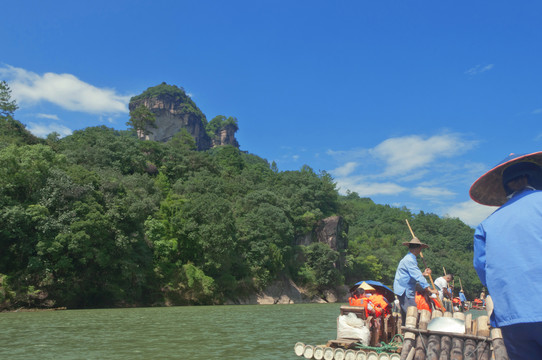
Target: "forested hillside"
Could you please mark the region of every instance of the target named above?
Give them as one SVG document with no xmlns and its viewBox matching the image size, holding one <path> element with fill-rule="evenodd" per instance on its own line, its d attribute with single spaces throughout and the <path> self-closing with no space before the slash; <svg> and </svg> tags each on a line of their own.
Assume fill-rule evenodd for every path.
<svg viewBox="0 0 542 360">
<path fill-rule="evenodd" d="M 139 140 L 135 131 L 120 131 L 101 126 L 83 129 L 61 139 L 54 133 L 44 140 L 34 137 L 14 117 L 17 105 L 10 100 L 8 86 L 3 82 L 0 121 L 0 304 L 2 308 L 67 306 L 71 308 L 176 304 L 216 304 L 246 296 L 266 287 L 279 277 L 289 277 L 313 294 L 364 279 L 380 280 L 391 287 L 397 262 L 407 251 L 401 243 L 411 238 L 404 219 L 409 220 L 418 238 L 432 246 L 424 254 L 436 277 L 443 268 L 460 276 L 468 297 L 473 297 L 482 289 L 472 266 L 472 229 L 456 219 L 444 219 L 432 214 L 413 214 L 407 209 L 377 204 L 354 193 L 340 196 L 331 176 L 304 166 L 297 171 L 281 171 L 264 159 L 231 146 L 219 146 L 207 151 L 196 151 L 194 139 L 184 130 L 166 143 Z M 296 245 L 296 239 L 314 228 L 319 220 L 332 215 L 342 215 L 349 225 L 346 268 L 338 270 L 334 265 L 340 255 L 325 244 Z"/>
</svg>

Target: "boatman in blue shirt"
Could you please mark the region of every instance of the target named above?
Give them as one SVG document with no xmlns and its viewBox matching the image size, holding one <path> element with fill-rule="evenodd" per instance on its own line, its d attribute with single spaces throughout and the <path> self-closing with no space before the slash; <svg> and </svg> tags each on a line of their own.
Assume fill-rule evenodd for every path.
<svg viewBox="0 0 542 360">
<path fill-rule="evenodd" d="M 466 297 L 462 288 L 459 293 L 459 297 L 461 304 L 461 308 L 464 309 L 466 301 Z"/>
<path fill-rule="evenodd" d="M 471 186 L 470 195 L 473 200 L 484 205 L 500 207 L 476 228 L 474 236 L 474 253 L 473 264 L 483 285 L 487 288 L 495 306 L 489 320 L 492 326 L 501 328 L 509 359 L 542 359 L 542 306 L 538 303 L 542 297 L 542 193 L 542 151 L 530 154 L 518 155 L 512 154 L 481 177 Z"/>
<path fill-rule="evenodd" d="M 396 271 L 393 288 L 399 300 L 403 325 L 405 325 L 406 313 L 408 307 L 412 306 L 416 306 L 415 297 L 416 287 L 416 283 L 419 283 L 424 290 L 437 294 L 438 294 L 437 289 L 431 289 L 424 276 L 429 276 L 431 272 L 430 268 L 426 268 L 424 272 L 422 273 L 417 264 L 417 257 L 424 248 L 428 248 L 428 244 L 422 243 L 416 236 L 409 242 L 402 243 L 409 248 L 409 252 L 405 256 L 399 263 Z"/>
</svg>

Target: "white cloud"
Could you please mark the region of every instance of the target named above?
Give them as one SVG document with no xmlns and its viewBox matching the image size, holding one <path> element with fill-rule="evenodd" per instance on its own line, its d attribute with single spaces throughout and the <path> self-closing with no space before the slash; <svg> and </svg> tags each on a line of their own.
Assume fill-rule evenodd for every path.
<svg viewBox="0 0 542 360">
<path fill-rule="evenodd" d="M 465 71 L 465 74 L 472 75 L 477 75 L 490 70 L 494 67 L 494 64 L 489 64 L 487 65 L 477 65 Z"/>
<path fill-rule="evenodd" d="M 329 172 L 335 176 L 341 177 L 345 177 L 349 175 L 355 170 L 358 165 L 356 162 L 347 162 L 347 163 Z"/>
<path fill-rule="evenodd" d="M 451 197 L 456 195 L 455 193 L 449 190 L 443 188 L 435 187 L 418 186 L 412 189 L 412 194 L 417 197 L 424 198 L 430 198 L 428 199 L 434 198 Z"/>
<path fill-rule="evenodd" d="M 472 147 L 475 143 L 462 140 L 457 135 L 451 134 L 446 134 L 442 135 L 437 135 L 427 138 L 416 135 L 387 139 L 371 150 L 371 153 L 377 158 L 386 163 L 386 169 L 383 175 L 388 176 L 393 176 L 405 174 L 424 167 L 432 163 L 438 158 L 444 157 L 446 158 L 454 156 L 464 152 Z"/>
<path fill-rule="evenodd" d="M 465 202 L 459 203 L 452 206 L 446 211 L 445 217 L 458 218 L 471 227 L 475 227 L 497 209 L 496 207 L 485 206 L 470 200 Z"/>
<path fill-rule="evenodd" d="M 19 68 L 7 65 L 0 68 L 0 75 L 8 81 L 12 92 L 12 96 L 20 106 L 30 105 L 44 101 L 49 102 L 71 111 L 77 111 L 94 114 L 113 114 L 128 113 L 128 109 L 127 105 L 131 96 L 123 96 L 116 93 L 114 89 L 99 88 L 82 81 L 75 76 L 70 74 L 66 74 L 46 73 L 41 75 Z"/>
<path fill-rule="evenodd" d="M 38 137 L 45 138 L 49 134 L 53 132 L 59 133 L 61 137 L 67 136 L 72 134 L 72 130 L 65 126 L 60 124 L 53 123 L 47 124 L 39 123 L 35 123 L 31 122 L 27 128 L 31 133 Z"/>
<path fill-rule="evenodd" d="M 59 120 L 59 117 L 57 115 L 53 114 L 46 114 L 40 113 L 35 115 L 37 116 L 35 117 L 42 118 L 55 120 Z"/>
<path fill-rule="evenodd" d="M 407 189 L 397 184 L 389 182 L 384 182 L 380 183 L 374 182 L 367 182 L 362 180 L 362 177 L 356 176 L 350 177 L 336 178 L 335 180 L 340 193 L 345 194 L 347 190 L 358 193 L 362 197 L 367 197 L 379 195 L 395 195 L 407 190 Z"/>
</svg>

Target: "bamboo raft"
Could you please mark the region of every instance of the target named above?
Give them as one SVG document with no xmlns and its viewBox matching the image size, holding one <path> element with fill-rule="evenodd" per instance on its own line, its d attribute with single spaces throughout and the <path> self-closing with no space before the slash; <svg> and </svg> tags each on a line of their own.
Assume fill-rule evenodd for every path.
<svg viewBox="0 0 542 360">
<path fill-rule="evenodd" d="M 420 310 L 413 306 L 408 309 L 405 326 L 400 326 L 401 322 L 400 315 L 396 313 L 382 317 L 377 321 L 371 317 L 365 319 L 365 312 L 363 307 L 341 306 L 341 316 L 352 312 L 364 320 L 371 333 L 370 344 L 365 348 L 359 346 L 359 339 L 343 339 L 329 340 L 326 345 L 307 345 L 300 342 L 296 343 L 294 347 L 295 354 L 306 359 L 327 360 L 470 360 L 509 360 L 499 327 L 490 329 L 488 316 L 481 316 L 473 320 L 472 315 L 459 312 L 452 313 L 448 312 Z M 439 317 L 451 317 L 464 321 L 465 326 L 464 333 L 449 332 L 428 330 L 428 323 L 433 319 Z M 396 338 L 399 333 L 403 339 L 395 351 L 378 351 L 379 344 L 390 342 Z"/>
</svg>

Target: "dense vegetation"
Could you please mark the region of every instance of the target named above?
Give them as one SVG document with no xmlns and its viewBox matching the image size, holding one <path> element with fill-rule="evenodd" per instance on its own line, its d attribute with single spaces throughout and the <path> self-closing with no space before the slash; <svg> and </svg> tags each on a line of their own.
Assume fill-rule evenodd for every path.
<svg viewBox="0 0 542 360">
<path fill-rule="evenodd" d="M 304 166 L 298 171 L 278 171 L 275 164 L 231 146 L 218 147 L 204 152 L 195 151 L 194 139 L 183 130 L 167 143 L 138 140 L 133 131 L 119 131 L 102 126 L 80 130 L 62 139 L 53 133 L 44 140 L 35 138 L 13 116 L 17 106 L 10 100 L 8 84 L 0 83 L 0 217 L 0 303 L 2 307 L 66 306 L 71 308 L 171 304 L 216 304 L 250 295 L 280 278 L 289 277 L 315 295 L 344 284 L 350 285 L 362 279 L 380 280 L 391 287 L 397 263 L 407 250 L 401 243 L 411 238 L 404 220 L 408 219 L 419 238 L 432 245 L 424 254 L 436 275 L 442 266 L 460 276 L 468 297 L 473 297 L 482 289 L 472 266 L 472 229 L 456 219 L 444 219 L 432 214 L 412 214 L 408 209 L 379 205 L 354 193 L 339 196 L 331 175 Z M 349 226 L 346 266 L 340 271 L 334 266 L 340 254 L 321 242 L 299 247 L 295 239 L 313 230 L 319 220 L 332 215 L 343 215 Z M 216 122 L 238 123 L 224 117 Z"/>
</svg>

